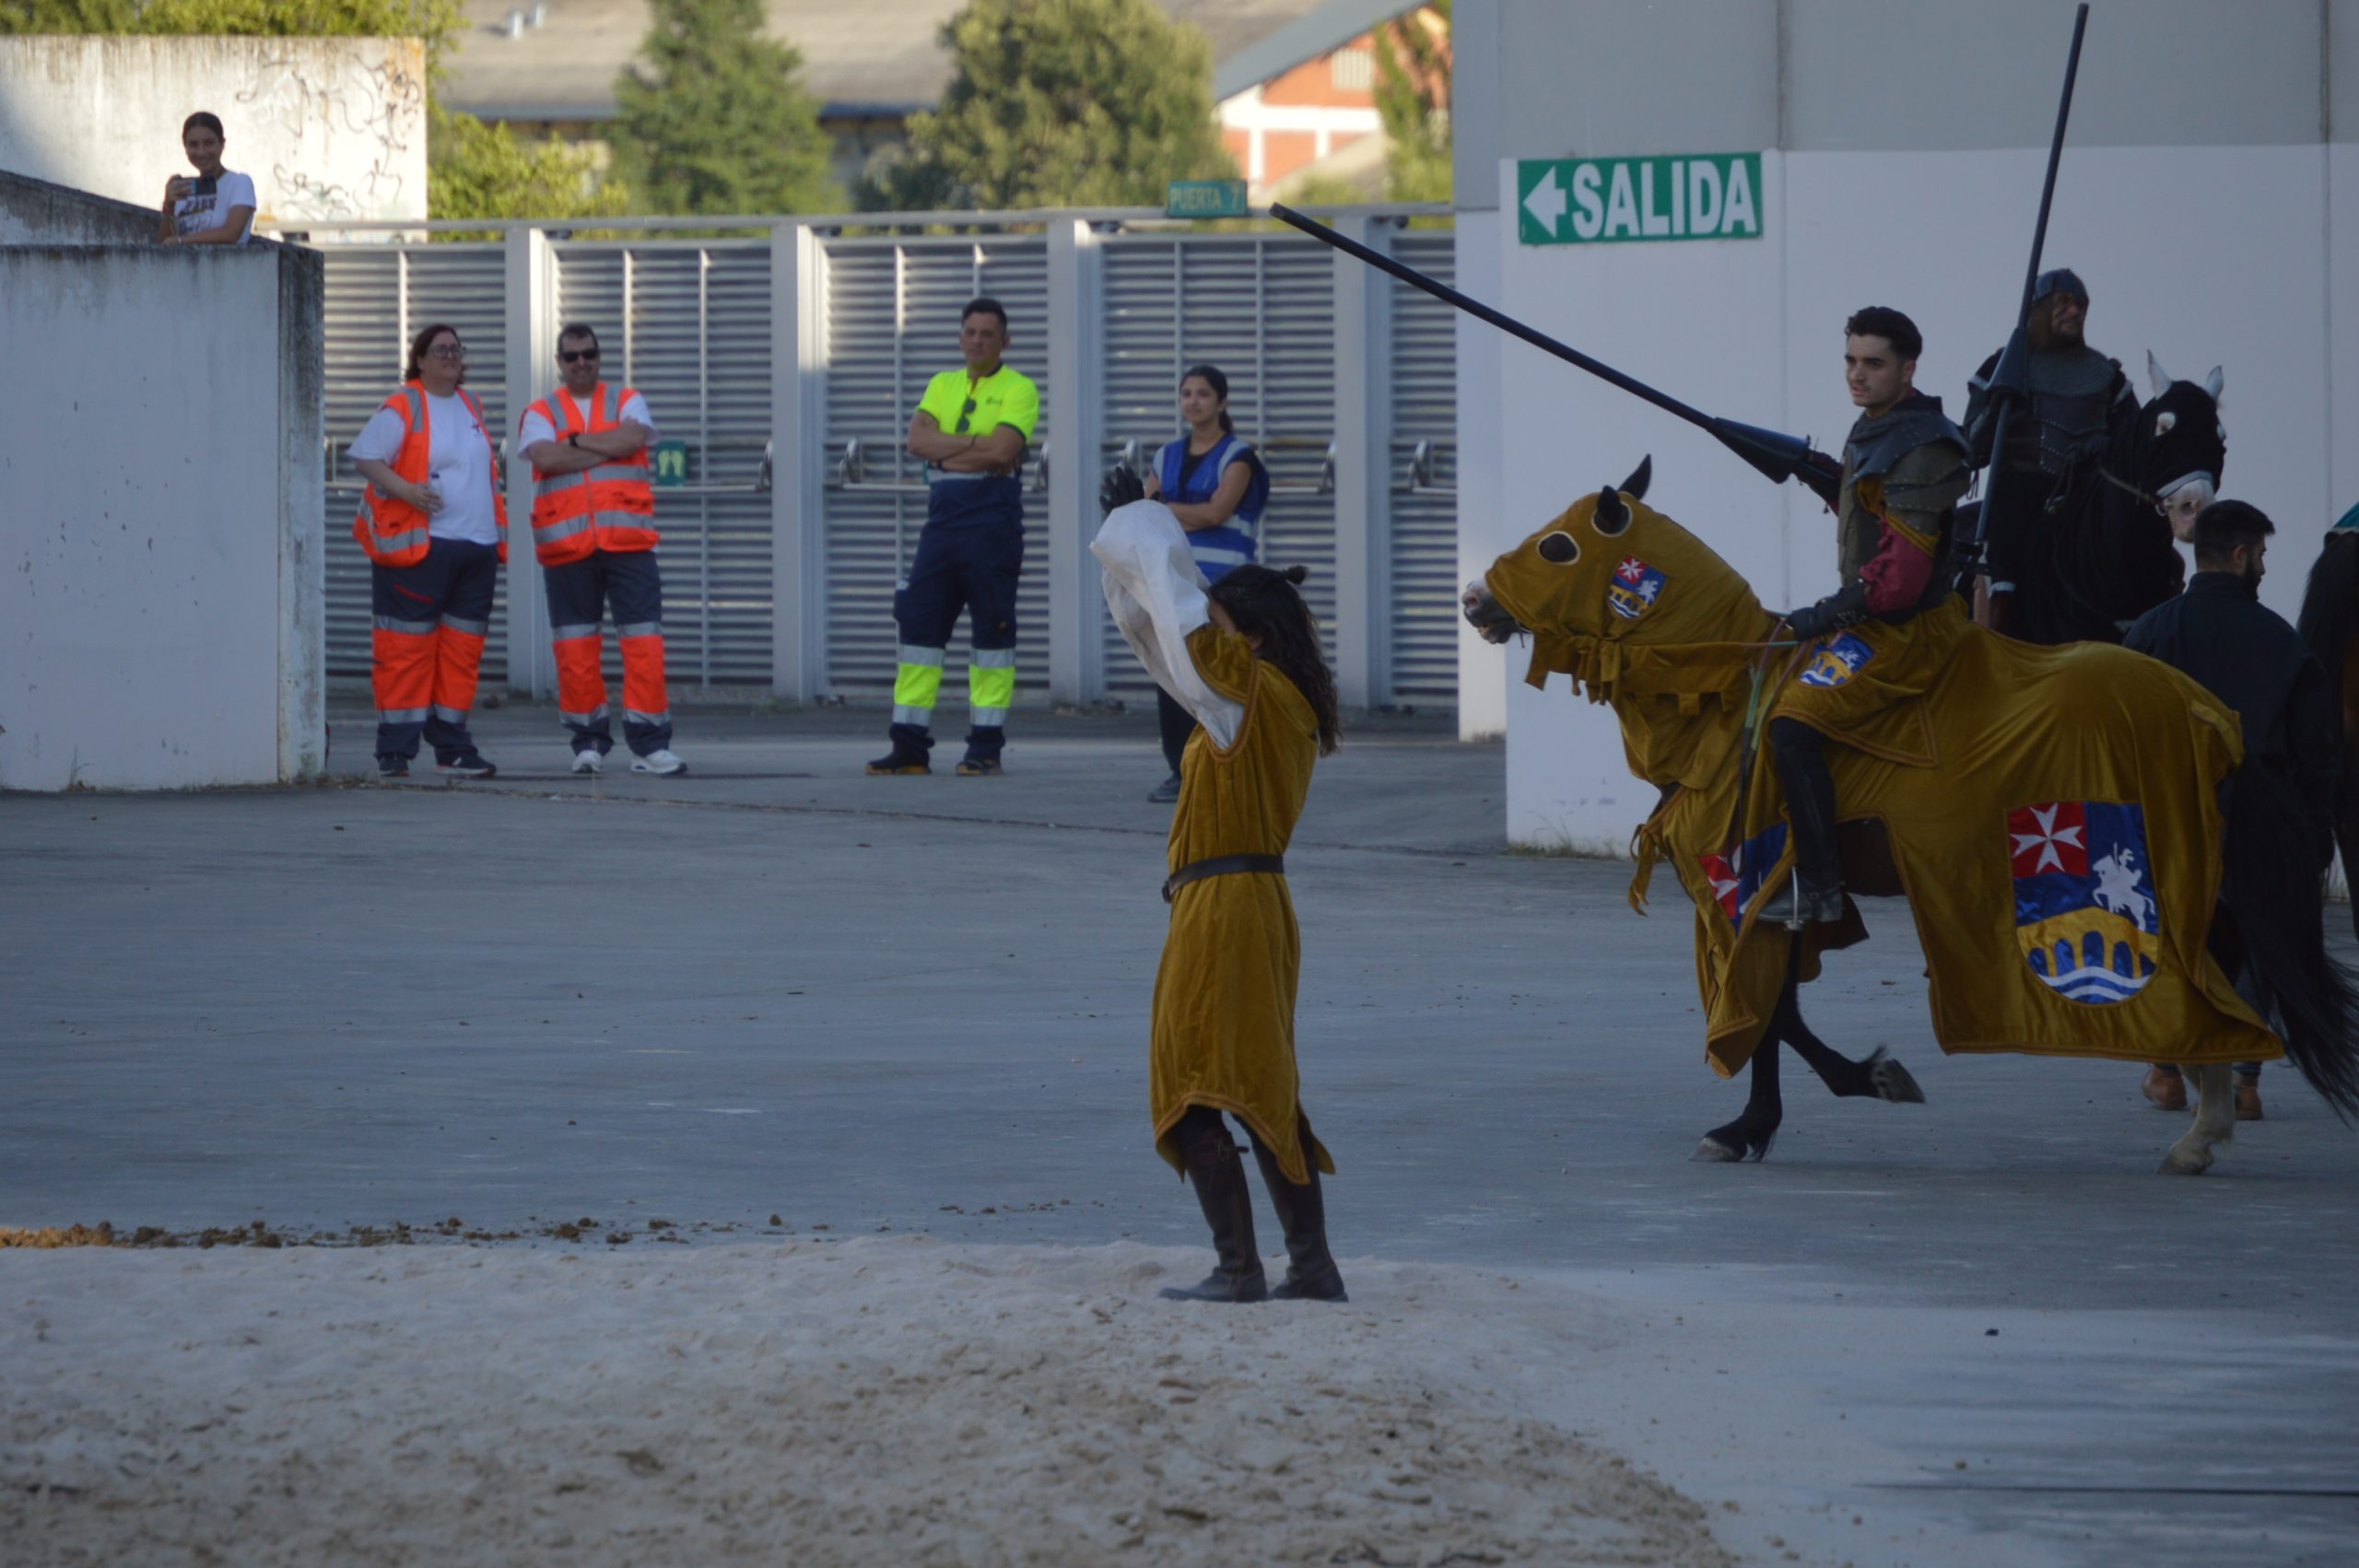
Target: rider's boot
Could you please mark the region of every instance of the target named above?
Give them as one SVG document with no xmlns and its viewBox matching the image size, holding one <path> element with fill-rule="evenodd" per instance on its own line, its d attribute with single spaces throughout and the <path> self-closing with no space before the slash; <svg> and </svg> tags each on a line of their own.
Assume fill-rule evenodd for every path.
<svg viewBox="0 0 2359 1568">
<path fill-rule="evenodd" d="M 2188 1108 L 2188 1096 L 2183 1076 L 2177 1068 L 2161 1064 L 2150 1065 L 2142 1085 L 2142 1091 L 2145 1098 L 2165 1111 L 2182 1112 Z"/>
<path fill-rule="evenodd" d="M 1290 1260 L 1285 1279 L 1271 1290 L 1272 1298 L 1343 1302 L 1348 1300 L 1339 1270 L 1328 1248 L 1319 1170 L 1310 1153 L 1307 1122 L 1299 1122 L 1308 1180 L 1299 1186 L 1287 1180 L 1274 1153 L 1256 1136 L 1252 1140 L 1256 1161 L 1283 1230 Z"/>
<path fill-rule="evenodd" d="M 1797 918 L 1802 923 L 1831 923 L 1842 920 L 1846 907 L 1836 834 L 1836 793 L 1819 731 L 1795 719 L 1772 718 L 1767 730 L 1794 842 L 1799 900 Z"/>
<path fill-rule="evenodd" d="M 1215 1243 L 1216 1265 L 1207 1278 L 1191 1287 L 1167 1287 L 1158 1293 L 1168 1299 L 1240 1303 L 1264 1302 L 1269 1296 L 1266 1277 L 1255 1245 L 1250 1195 L 1240 1153 L 1216 1116 L 1183 1143 L 1181 1153 L 1187 1178 L 1195 1191 Z"/>
</svg>

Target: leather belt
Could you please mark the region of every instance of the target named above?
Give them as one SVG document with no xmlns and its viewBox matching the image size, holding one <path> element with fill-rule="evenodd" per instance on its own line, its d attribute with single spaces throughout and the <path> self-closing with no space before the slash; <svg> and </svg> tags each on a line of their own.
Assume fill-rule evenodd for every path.
<svg viewBox="0 0 2359 1568">
<path fill-rule="evenodd" d="M 1162 897 L 1167 904 L 1171 903 L 1177 890 L 1190 883 L 1224 874 L 1261 873 L 1283 874 L 1285 868 L 1282 855 L 1237 854 L 1205 859 L 1184 866 L 1170 874 L 1162 887 Z"/>
</svg>

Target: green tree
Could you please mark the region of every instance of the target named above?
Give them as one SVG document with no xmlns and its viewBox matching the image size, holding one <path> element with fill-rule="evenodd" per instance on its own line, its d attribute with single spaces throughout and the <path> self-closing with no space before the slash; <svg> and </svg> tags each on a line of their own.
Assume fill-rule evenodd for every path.
<svg viewBox="0 0 2359 1568">
<path fill-rule="evenodd" d="M 1451 64 L 1449 39 L 1452 0 L 1432 0 L 1422 11 L 1379 28 L 1376 32 L 1377 105 L 1390 145 L 1387 172 L 1387 195 L 1395 201 L 1448 202 L 1453 197 L 1453 150 L 1448 98 Z M 1435 15 L 1439 28 L 1426 25 L 1426 12 Z"/>
<path fill-rule="evenodd" d="M 618 113 L 614 139 L 617 167 L 651 212 L 712 215 L 824 211 L 842 205 L 841 193 L 829 177 L 830 139 L 817 123 L 817 104 L 799 85 L 801 53 L 785 41 L 765 37 L 762 0 L 651 0 L 652 26 L 641 49 L 652 71 L 626 70 L 617 79 Z"/>
<path fill-rule="evenodd" d="M 170 35 L 418 37 L 424 41 L 428 75 L 428 216 L 439 218 L 557 217 L 609 216 L 628 209 L 626 189 L 598 177 L 589 155 L 555 140 L 534 145 L 519 142 L 506 126 L 494 126 L 431 101 L 431 86 L 440 76 L 441 57 L 467 21 L 458 0 L 0 0 L 0 31 Z"/>
<path fill-rule="evenodd" d="M 1160 205 L 1171 179 L 1236 177 L 1215 121 L 1210 43 L 1198 28 L 1171 20 L 1151 0 L 975 0 L 944 25 L 942 39 L 953 60 L 953 77 L 938 109 L 910 117 L 909 156 L 863 194 L 868 203 L 905 209 L 969 207 L 996 210 L 1054 205 Z"/>
</svg>

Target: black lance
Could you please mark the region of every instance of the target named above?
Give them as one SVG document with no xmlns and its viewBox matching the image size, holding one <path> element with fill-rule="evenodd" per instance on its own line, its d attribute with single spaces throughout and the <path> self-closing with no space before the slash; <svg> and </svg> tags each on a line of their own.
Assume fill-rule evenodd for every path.
<svg viewBox="0 0 2359 1568">
<path fill-rule="evenodd" d="M 2000 357 L 1989 384 L 1996 401 L 1990 457 L 1984 473 L 1982 499 L 1959 542 L 1959 584 L 1969 591 L 1984 563 L 1999 468 L 2003 461 L 2010 425 L 2017 405 L 2027 396 L 2029 359 L 2028 327 L 2069 115 L 2072 102 L 2089 7 L 2084 2 L 2077 9 L 2060 99 L 2053 130 L 2028 265 L 2025 276 L 2016 325 Z"/>
<path fill-rule="evenodd" d="M 1805 439 L 1708 415 L 1470 297 L 1381 252 L 1367 247 L 1284 205 L 1273 203 L 1269 209 L 1271 216 L 1417 288 L 1551 354 L 1701 428 L 1773 482 L 1796 479 L 1834 508 L 1837 504 L 1841 468 L 1829 455 L 1813 448 Z"/>
</svg>

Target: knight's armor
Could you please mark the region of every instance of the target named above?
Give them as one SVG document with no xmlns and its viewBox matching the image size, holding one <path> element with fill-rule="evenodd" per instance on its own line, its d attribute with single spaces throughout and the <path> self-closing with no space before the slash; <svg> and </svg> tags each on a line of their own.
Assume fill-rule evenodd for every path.
<svg viewBox="0 0 2359 1568">
<path fill-rule="evenodd" d="M 1846 443 L 1837 508 L 1838 569 L 1841 581 L 1853 581 L 1884 547 L 1888 522 L 1929 542 L 1934 566 L 1928 593 L 1935 598 L 1947 591 L 1954 505 L 1968 483 L 1966 439 L 1942 412 L 1938 398 L 1913 396 L 1881 416 L 1857 420 Z M 1864 480 L 1873 480 L 1882 509 L 1872 508 L 1860 492 Z"/>
<path fill-rule="evenodd" d="M 2020 416 L 2011 425 L 2002 470 L 2014 474 L 2040 474 L 2052 481 L 2066 474 L 2077 462 L 2104 452 L 2123 404 L 2133 414 L 2137 405 L 2126 378 L 2113 360 L 2085 345 L 2032 354 L 2028 362 L 2028 417 Z M 1980 456 L 1986 456 L 1993 434 L 1987 370 L 1971 380 L 1966 424 Z"/>
</svg>

